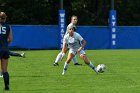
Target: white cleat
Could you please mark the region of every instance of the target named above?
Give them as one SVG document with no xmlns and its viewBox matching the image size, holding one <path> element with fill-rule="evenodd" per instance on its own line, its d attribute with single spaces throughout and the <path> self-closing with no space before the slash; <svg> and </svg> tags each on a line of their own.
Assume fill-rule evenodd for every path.
<svg viewBox="0 0 140 93">
<path fill-rule="evenodd" d="M 96 66 L 93 70 L 97 73 L 95 74 L 99 74 L 99 73 L 96 68 Z"/>
<path fill-rule="evenodd" d="M 65 75 L 64 71 L 62 74 L 63 75 Z"/>
<path fill-rule="evenodd" d="M 25 58 L 25 53 L 23 53 L 22 52 L 21 57 Z"/>
<path fill-rule="evenodd" d="M 62 74 L 63 75 L 65 75 L 66 71 L 64 70 Z"/>
<path fill-rule="evenodd" d="M 3 78 L 3 75 L 0 75 L 0 78 Z"/>
</svg>

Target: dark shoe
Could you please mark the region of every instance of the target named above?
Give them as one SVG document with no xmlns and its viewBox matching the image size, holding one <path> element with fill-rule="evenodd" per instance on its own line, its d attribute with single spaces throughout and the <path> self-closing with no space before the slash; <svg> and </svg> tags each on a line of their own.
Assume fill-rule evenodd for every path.
<svg viewBox="0 0 140 93">
<path fill-rule="evenodd" d="M 81 65 L 83 64 L 76 63 L 73 65 Z"/>
<path fill-rule="evenodd" d="M 59 66 L 59 64 L 57 63 L 52 64 L 55 66 Z"/>
<path fill-rule="evenodd" d="M 9 90 L 9 86 L 7 86 L 6 85 L 5 90 Z"/>
</svg>

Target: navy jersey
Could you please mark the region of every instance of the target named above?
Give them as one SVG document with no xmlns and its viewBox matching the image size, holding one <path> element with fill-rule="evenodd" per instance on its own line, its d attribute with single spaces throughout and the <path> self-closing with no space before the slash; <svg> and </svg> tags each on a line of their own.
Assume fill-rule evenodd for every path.
<svg viewBox="0 0 140 93">
<path fill-rule="evenodd" d="M 10 26 L 4 23 L 0 23 L 0 50 L 8 50 L 8 38 L 10 31 Z"/>
</svg>

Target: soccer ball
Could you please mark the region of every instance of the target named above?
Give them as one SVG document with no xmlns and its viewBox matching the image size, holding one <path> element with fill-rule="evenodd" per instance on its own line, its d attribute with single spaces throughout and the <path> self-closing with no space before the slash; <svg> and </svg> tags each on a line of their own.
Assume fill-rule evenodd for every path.
<svg viewBox="0 0 140 93">
<path fill-rule="evenodd" d="M 103 73 L 105 71 L 106 67 L 104 64 L 100 64 L 97 66 L 97 70 L 99 73 Z"/>
</svg>

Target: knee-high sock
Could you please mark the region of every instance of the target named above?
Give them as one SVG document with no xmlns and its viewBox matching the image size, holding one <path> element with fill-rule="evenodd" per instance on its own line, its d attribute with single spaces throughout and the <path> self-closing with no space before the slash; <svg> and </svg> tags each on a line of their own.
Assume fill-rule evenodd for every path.
<svg viewBox="0 0 140 93">
<path fill-rule="evenodd" d="M 60 60 L 62 56 L 62 52 L 60 52 L 57 56 L 55 62 L 56 63 L 58 63 Z"/>
<path fill-rule="evenodd" d="M 91 62 L 88 64 L 90 68 L 91 67 L 93 69 L 96 67 L 91 63 L 93 62 Z"/>
<path fill-rule="evenodd" d="M 77 63 L 78 63 L 75 55 L 72 59 L 74 64 Z"/>
<path fill-rule="evenodd" d="M 68 66 L 69 65 L 65 62 L 63 70 L 63 74 L 65 74 L 67 70 Z"/>
<path fill-rule="evenodd" d="M 9 86 L 9 73 L 7 72 L 3 72 L 3 77 L 5 86 Z"/>
</svg>

